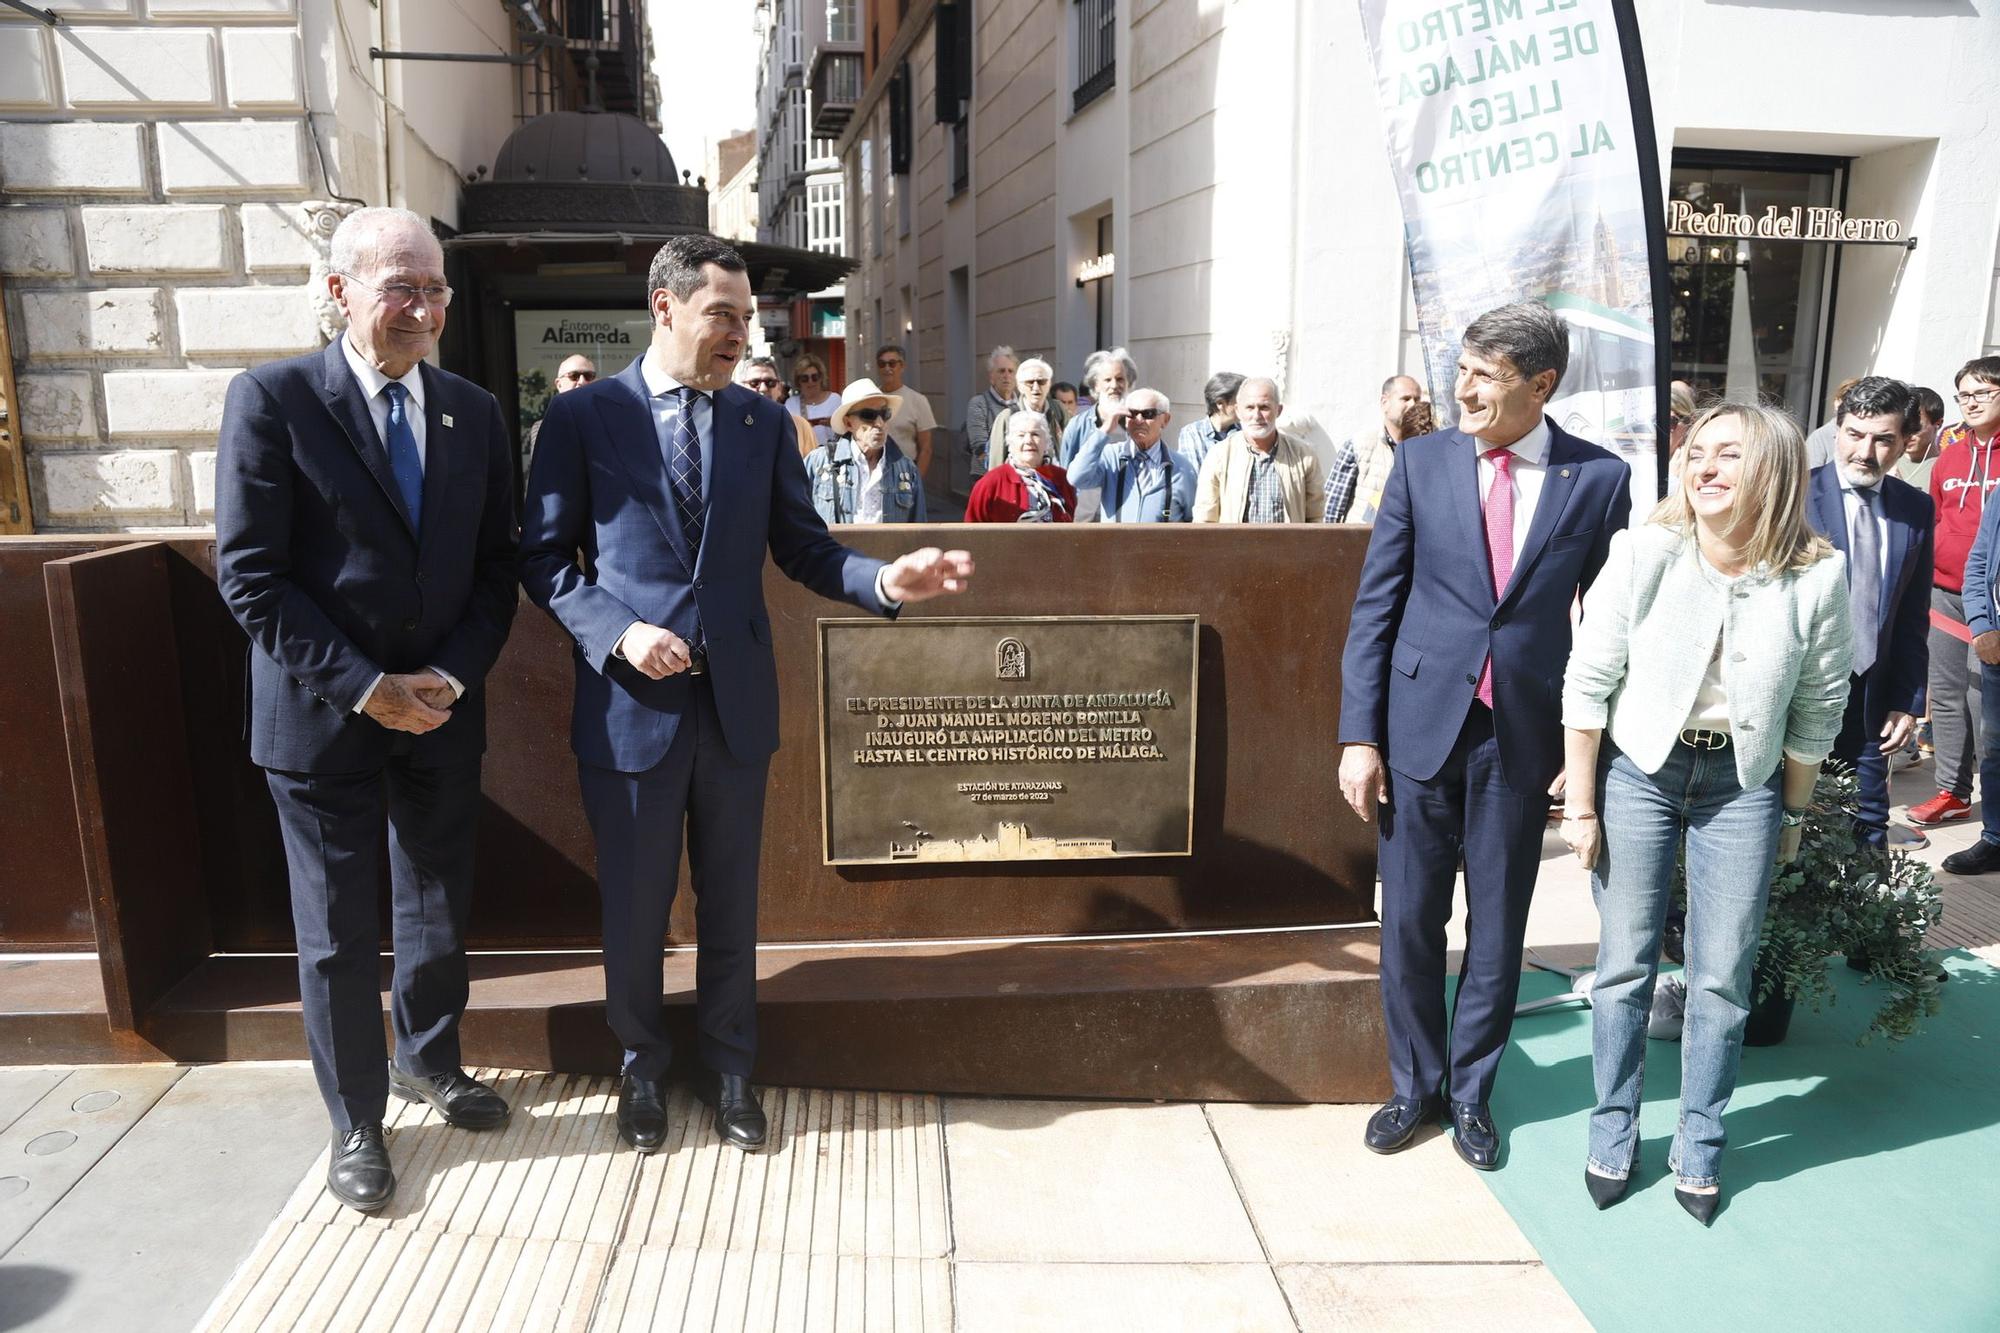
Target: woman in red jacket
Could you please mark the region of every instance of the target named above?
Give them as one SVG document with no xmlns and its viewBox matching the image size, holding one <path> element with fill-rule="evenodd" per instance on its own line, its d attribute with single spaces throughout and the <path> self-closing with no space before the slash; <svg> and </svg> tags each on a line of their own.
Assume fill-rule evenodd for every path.
<svg viewBox="0 0 2000 1333">
<path fill-rule="evenodd" d="M 972 488 L 965 512 L 965 521 L 995 523 L 1026 522 L 1073 522 L 1076 495 L 1062 468 L 1044 462 L 1051 445 L 1048 423 L 1039 412 L 1015 412 L 1007 422 L 1007 465 L 987 471 Z"/>
</svg>

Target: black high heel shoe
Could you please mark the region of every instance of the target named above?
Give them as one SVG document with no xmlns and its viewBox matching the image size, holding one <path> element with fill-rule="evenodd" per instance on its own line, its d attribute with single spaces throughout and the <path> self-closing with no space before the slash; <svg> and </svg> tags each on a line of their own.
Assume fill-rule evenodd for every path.
<svg viewBox="0 0 2000 1333">
<path fill-rule="evenodd" d="M 1681 1207 L 1705 1227 L 1709 1226 L 1718 1209 L 1721 1197 L 1719 1188 L 1715 1193 L 1695 1193 L 1676 1187 L 1673 1194 Z"/>
<path fill-rule="evenodd" d="M 1625 1195 L 1631 1178 L 1615 1179 L 1601 1175 L 1586 1168 L 1585 1177 L 1587 1191 L 1597 1210 L 1606 1209 Z"/>
</svg>

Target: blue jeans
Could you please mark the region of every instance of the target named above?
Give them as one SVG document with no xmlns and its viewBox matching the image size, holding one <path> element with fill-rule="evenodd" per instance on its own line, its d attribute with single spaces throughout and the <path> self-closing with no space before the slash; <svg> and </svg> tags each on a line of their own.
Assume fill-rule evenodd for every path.
<svg viewBox="0 0 2000 1333">
<path fill-rule="evenodd" d="M 1658 773 L 1647 775 L 1621 753 L 1614 753 L 1601 780 L 1602 849 L 1592 875 L 1601 920 L 1599 956 L 1591 993 L 1596 1101 L 1589 1128 L 1589 1164 L 1601 1174 L 1622 1179 L 1631 1173 L 1637 1150 L 1647 1022 L 1656 980 L 1664 919 L 1671 896 L 1677 850 L 1685 839 L 1689 907 L 1685 933 L 1687 1004 L 1681 1047 L 1682 1075 L 1680 1115 L 1668 1163 L 1684 1186 L 1718 1184 L 1719 1157 L 1727 1139 L 1720 1119 L 1734 1089 L 1751 992 L 1751 976 L 1780 832 L 1782 765 L 1763 786 L 1745 790 L 1737 778 L 1733 747 L 1709 750 L 1678 743 Z"/>
</svg>

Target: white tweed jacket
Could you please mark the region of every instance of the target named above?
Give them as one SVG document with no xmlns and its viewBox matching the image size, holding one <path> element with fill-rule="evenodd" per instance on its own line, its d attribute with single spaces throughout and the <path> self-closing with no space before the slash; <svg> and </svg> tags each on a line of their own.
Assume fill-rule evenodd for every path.
<svg viewBox="0 0 2000 1333">
<path fill-rule="evenodd" d="M 1837 552 L 1801 571 L 1724 578 L 1702 559 L 1692 538 L 1649 522 L 1612 536 L 1605 565 L 1588 591 L 1565 676 L 1562 699 L 1564 727 L 1581 730 L 1604 729 L 1639 769 L 1652 774 L 1665 764 L 1695 702 L 1719 635 L 1737 775 L 1745 789 L 1766 783 L 1786 750 L 1803 762 L 1819 762 L 1829 754 L 1840 729 L 1849 689 L 1852 637 L 1843 557 Z"/>
</svg>

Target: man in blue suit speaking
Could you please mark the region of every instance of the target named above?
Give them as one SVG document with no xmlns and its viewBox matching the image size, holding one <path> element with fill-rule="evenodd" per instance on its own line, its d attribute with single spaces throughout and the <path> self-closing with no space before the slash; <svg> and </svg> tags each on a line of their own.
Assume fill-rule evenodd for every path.
<svg viewBox="0 0 2000 1333">
<path fill-rule="evenodd" d="M 1386 483 L 1355 599 L 1342 668 L 1340 780 L 1344 797 L 1364 821 L 1380 816 L 1382 992 L 1394 1096 L 1369 1120 L 1365 1146 L 1385 1154 L 1408 1146 L 1418 1127 L 1448 1111 L 1460 1157 L 1479 1170 L 1497 1166 L 1500 1146 L 1488 1102 L 1516 1002 L 1527 913 L 1539 863 L 1549 798 L 1563 763 L 1560 694 L 1571 643 L 1571 608 L 1602 567 L 1611 535 L 1630 519 L 1630 469 L 1611 453 L 1571 436 L 1543 415 L 1568 365 L 1568 326 L 1545 305 L 1526 301 L 1488 311 L 1463 336 L 1454 392 L 1462 413 L 1460 427 L 1404 442 Z M 1447 1026 L 1444 986 L 1446 934 L 1460 861 L 1466 874 L 1467 936 L 1453 1016 Z"/>
<path fill-rule="evenodd" d="M 758 868 L 768 761 L 778 744 L 776 664 L 762 586 L 766 550 L 786 575 L 824 596 L 892 617 L 903 604 L 965 589 L 973 569 L 968 553 L 924 548 L 884 565 L 835 543 L 812 506 L 791 420 L 778 404 L 730 381 L 757 310 L 743 259 L 725 243 L 701 234 L 668 241 L 647 275 L 653 338 L 644 355 L 619 374 L 553 399 L 543 421 L 523 519 L 523 586 L 576 641 L 572 744 L 598 855 L 608 1022 L 625 1050 L 617 1116 L 621 1135 L 643 1153 L 660 1148 L 667 1132 L 662 1085 L 672 1054 L 663 1016 L 662 957 L 684 835 L 696 899 L 698 1055 L 717 1076 L 716 1129 L 722 1140 L 748 1150 L 763 1145 L 767 1123 L 748 1081 L 756 1052 L 755 953 Z"/>
</svg>

